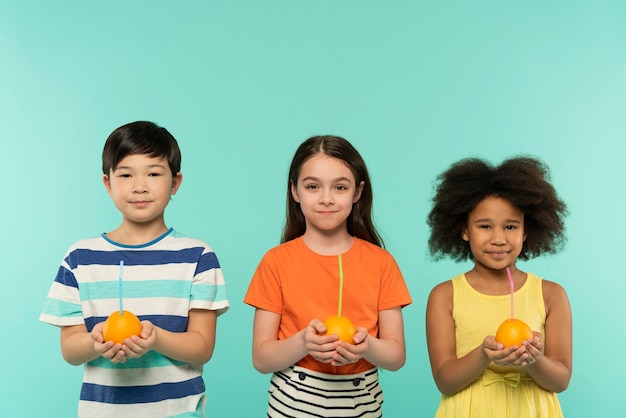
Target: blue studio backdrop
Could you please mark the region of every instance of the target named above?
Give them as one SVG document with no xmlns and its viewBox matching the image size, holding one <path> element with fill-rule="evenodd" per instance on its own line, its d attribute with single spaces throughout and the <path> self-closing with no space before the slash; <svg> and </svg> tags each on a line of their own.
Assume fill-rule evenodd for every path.
<svg viewBox="0 0 626 418">
<path fill-rule="evenodd" d="M 414 302 L 404 310 L 408 357 L 402 370 L 382 373 L 385 417 L 433 417 L 440 395 L 432 379 L 426 347 L 424 319 L 427 295 L 434 285 L 470 268 L 471 264 L 431 260 L 427 253 L 428 230 L 425 222 L 436 176 L 461 157 L 484 157 L 496 163 L 511 155 L 528 154 L 540 157 L 550 166 L 554 185 L 571 210 L 567 222 L 568 243 L 562 253 L 522 263 L 520 267 L 562 284 L 570 297 L 574 326 L 574 370 L 569 388 L 559 395 L 566 418 L 622 416 L 625 405 L 620 378 L 626 371 L 619 352 L 626 342 L 623 326 L 626 277 L 621 246 L 626 235 L 623 146 L 626 135 L 626 4 L 622 1 L 362 1 L 53 1 L 3 1 L 0 6 L 0 139 L 4 160 L 0 170 L 4 190 L 0 212 L 5 232 L 0 245 L 0 320 L 3 388 L 0 403 L 0 417 L 75 417 L 83 368 L 67 365 L 60 354 L 58 329 L 37 321 L 42 304 L 66 249 L 77 240 L 115 229 L 121 220 L 102 184 L 100 152 L 107 136 L 116 127 L 135 120 L 150 120 L 166 127 L 178 139 L 183 155 L 183 184 L 166 211 L 166 224 L 209 243 L 218 254 L 227 283 L 232 309 L 219 318 L 216 352 L 205 368 L 209 417 L 264 417 L 269 377 L 256 372 L 251 363 L 252 309 L 241 301 L 262 254 L 278 243 L 284 218 L 288 164 L 298 144 L 313 134 L 336 134 L 349 139 L 363 155 L 372 175 L 375 221 L 407 280 Z"/>
</svg>

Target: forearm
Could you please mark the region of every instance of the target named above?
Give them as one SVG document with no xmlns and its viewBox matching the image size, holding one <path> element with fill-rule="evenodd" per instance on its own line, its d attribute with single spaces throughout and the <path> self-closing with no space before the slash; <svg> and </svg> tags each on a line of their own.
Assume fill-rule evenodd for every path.
<svg viewBox="0 0 626 418">
<path fill-rule="evenodd" d="M 180 333 L 168 331 L 159 327 L 155 327 L 154 332 L 156 332 L 156 341 L 152 349 L 170 358 L 180 361 L 196 365 L 202 365 L 208 362 L 211 358 L 214 350 L 215 342 L 215 338 L 198 332 L 190 331 Z"/>
<path fill-rule="evenodd" d="M 528 374 L 539 386 L 549 391 L 557 393 L 564 391 L 568 387 L 571 375 L 571 370 L 558 360 L 551 359 L 545 356 L 540 356 L 534 363 L 525 367 Z"/>
<path fill-rule="evenodd" d="M 305 340 L 304 336 L 305 330 L 303 330 L 286 339 L 280 340 L 268 340 L 253 349 L 253 364 L 256 370 L 262 373 L 272 373 L 286 368 L 296 363 L 308 354 L 305 344 Z"/>
<path fill-rule="evenodd" d="M 94 342 L 89 333 L 86 330 L 81 332 L 74 332 L 61 338 L 61 350 L 63 358 L 70 364 L 77 366 L 96 359 L 102 355 L 94 349 Z"/>
<path fill-rule="evenodd" d="M 370 336 L 368 338 L 368 350 L 363 358 L 373 365 L 387 370 L 394 371 L 399 369 L 405 364 L 406 358 L 406 349 L 404 344 L 394 339 L 380 339 Z"/>
<path fill-rule="evenodd" d="M 457 393 L 471 384 L 484 370 L 489 365 L 490 360 L 484 353 L 481 345 L 462 358 L 450 360 L 443 364 L 438 370 L 434 371 L 434 378 L 438 388 L 443 394 L 450 395 Z"/>
</svg>

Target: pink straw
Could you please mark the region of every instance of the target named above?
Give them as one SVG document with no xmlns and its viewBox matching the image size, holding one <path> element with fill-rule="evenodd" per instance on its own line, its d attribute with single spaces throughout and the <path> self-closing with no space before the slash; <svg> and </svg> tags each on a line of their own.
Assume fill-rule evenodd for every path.
<svg viewBox="0 0 626 418">
<path fill-rule="evenodd" d="M 510 301 L 511 316 L 511 320 L 515 319 L 514 318 L 514 284 L 510 269 L 509 267 L 506 267 L 506 270 L 508 277 L 510 285 L 511 303 Z"/>
</svg>

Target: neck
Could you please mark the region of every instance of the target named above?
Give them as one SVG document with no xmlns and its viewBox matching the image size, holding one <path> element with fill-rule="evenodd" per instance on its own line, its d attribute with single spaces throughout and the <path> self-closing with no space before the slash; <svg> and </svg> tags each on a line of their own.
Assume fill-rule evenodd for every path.
<svg viewBox="0 0 626 418">
<path fill-rule="evenodd" d="M 168 228 L 164 223 L 156 223 L 148 225 L 144 224 L 138 224 L 130 222 L 124 222 L 118 228 L 106 234 L 108 238 L 121 244 L 128 245 L 140 245 L 152 241 L 167 232 Z"/>
<path fill-rule="evenodd" d="M 355 239 L 345 231 L 342 233 L 327 234 L 314 232 L 307 230 L 303 236 L 303 239 L 306 245 L 313 251 L 322 255 L 336 255 L 345 253 L 352 245 Z"/>
</svg>

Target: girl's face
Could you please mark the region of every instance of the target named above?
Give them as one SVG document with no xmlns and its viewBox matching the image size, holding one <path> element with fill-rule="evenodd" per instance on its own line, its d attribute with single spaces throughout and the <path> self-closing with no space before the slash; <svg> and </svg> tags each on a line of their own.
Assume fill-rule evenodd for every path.
<svg viewBox="0 0 626 418">
<path fill-rule="evenodd" d="M 351 170 L 342 160 L 320 153 L 311 157 L 303 163 L 296 184 L 291 186 L 292 197 L 299 204 L 306 221 L 306 233 L 319 232 L 327 235 L 337 232 L 347 232 L 346 221 L 352 210 L 352 205 L 359 200 L 364 183 L 357 184 Z"/>
<path fill-rule="evenodd" d="M 489 269 L 500 270 L 514 264 L 522 249 L 526 236 L 524 230 L 524 213 L 508 200 L 494 196 L 483 199 L 469 214 L 466 227 L 462 232 L 462 238 L 469 243 L 476 265 L 481 265 Z"/>
<path fill-rule="evenodd" d="M 175 194 L 182 180 L 182 176 L 179 172 L 173 177 L 166 159 L 162 157 L 156 158 L 141 154 L 133 154 L 123 158 L 115 168 L 111 170 L 110 175 L 105 175 L 103 179 L 105 186 L 115 205 L 122 214 L 125 221 L 144 224 L 154 222 L 163 222 L 163 214 L 172 194 Z"/>
</svg>

